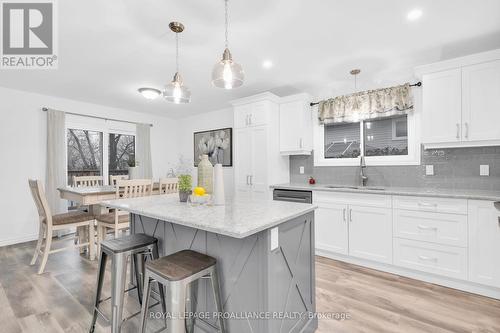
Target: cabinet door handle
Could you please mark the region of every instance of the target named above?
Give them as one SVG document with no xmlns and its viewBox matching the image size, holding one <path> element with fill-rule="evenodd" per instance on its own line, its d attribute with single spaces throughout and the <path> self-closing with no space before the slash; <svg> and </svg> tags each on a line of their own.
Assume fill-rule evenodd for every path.
<svg viewBox="0 0 500 333">
<path fill-rule="evenodd" d="M 247 175 L 246 178 L 246 184 L 249 185 L 250 185 L 249 181 L 249 177 L 251 176 Z"/>
<path fill-rule="evenodd" d="M 253 175 L 248 176 L 250 177 L 250 185 L 253 185 Z"/>
<path fill-rule="evenodd" d="M 465 138 L 468 139 L 469 133 L 469 126 L 467 122 L 465 122 Z"/>
<path fill-rule="evenodd" d="M 437 207 L 437 204 L 435 203 L 419 202 L 418 201 L 418 205 L 424 207 Z"/>
<path fill-rule="evenodd" d="M 344 207 L 343 212 L 343 221 L 346 222 L 346 210 Z"/>
<path fill-rule="evenodd" d="M 300 143 L 299 141 L 300 148 L 303 148 L 303 140 L 304 139 L 300 138 Z"/>
<path fill-rule="evenodd" d="M 460 139 L 460 125 L 458 122 L 456 125 L 457 130 L 456 134 L 456 138 L 459 139 Z"/>
<path fill-rule="evenodd" d="M 418 257 L 420 260 L 429 261 L 437 262 L 439 260 L 436 258 L 430 257 L 419 255 Z"/>
<path fill-rule="evenodd" d="M 417 227 L 422 230 L 436 230 L 436 232 L 438 228 L 436 227 L 422 225 L 418 225 Z"/>
<path fill-rule="evenodd" d="M 249 117 L 249 124 L 252 125 L 253 121 L 252 116 L 254 115 L 250 114 Z"/>
<path fill-rule="evenodd" d="M 352 222 L 352 209 L 349 209 L 349 221 Z"/>
</svg>

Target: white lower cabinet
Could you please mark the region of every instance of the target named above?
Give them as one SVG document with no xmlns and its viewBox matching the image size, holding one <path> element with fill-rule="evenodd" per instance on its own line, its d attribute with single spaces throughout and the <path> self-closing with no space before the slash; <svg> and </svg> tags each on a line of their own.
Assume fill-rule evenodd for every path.
<svg viewBox="0 0 500 333">
<path fill-rule="evenodd" d="M 348 253 L 348 233 L 347 210 L 347 206 L 344 204 L 330 203 L 320 203 L 318 208 L 315 213 L 315 224 L 316 246 L 319 249 L 347 255 Z"/>
<path fill-rule="evenodd" d="M 487 201 L 469 200 L 468 208 L 469 226 L 469 256 L 470 260 L 469 271 L 469 279 L 474 282 L 500 288 L 500 219 L 499 221 L 500 212 L 494 207 L 493 202 Z"/>
<path fill-rule="evenodd" d="M 386 263 L 392 263 L 392 211 L 390 208 L 372 207 L 367 207 L 355 205 L 349 205 L 349 255 L 360 258 Z"/>
<path fill-rule="evenodd" d="M 467 250 L 464 248 L 448 246 L 417 241 L 395 238 L 394 241 L 394 265 L 440 275 L 461 279 L 467 279 Z"/>
<path fill-rule="evenodd" d="M 316 225 L 316 246 L 318 254 L 407 276 L 500 299 L 500 213 L 494 206 L 494 201 L 388 195 L 314 191 L 312 200 L 318 207 L 315 217 Z"/>
</svg>

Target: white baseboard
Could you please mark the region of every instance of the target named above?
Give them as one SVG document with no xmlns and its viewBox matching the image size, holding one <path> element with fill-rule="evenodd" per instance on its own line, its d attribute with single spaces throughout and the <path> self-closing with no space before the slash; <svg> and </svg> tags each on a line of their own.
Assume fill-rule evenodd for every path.
<svg viewBox="0 0 500 333">
<path fill-rule="evenodd" d="M 382 271 L 426 282 L 464 291 L 497 299 L 500 299 L 500 289 L 467 281 L 450 278 L 437 275 L 404 268 L 388 264 L 380 263 L 335 253 L 322 249 L 316 249 L 316 255 L 326 257 L 332 259 L 341 261 Z"/>
<path fill-rule="evenodd" d="M 16 244 L 21 243 L 32 241 L 38 239 L 38 231 L 37 233 L 21 237 L 17 237 L 13 238 L 0 240 L 0 247 Z"/>
</svg>

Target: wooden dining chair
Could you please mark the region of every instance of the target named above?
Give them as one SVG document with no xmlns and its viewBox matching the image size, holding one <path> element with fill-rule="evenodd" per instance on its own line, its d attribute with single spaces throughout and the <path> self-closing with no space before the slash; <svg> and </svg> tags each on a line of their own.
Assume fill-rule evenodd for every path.
<svg viewBox="0 0 500 333">
<path fill-rule="evenodd" d="M 159 193 L 162 194 L 176 193 L 179 191 L 178 186 L 178 182 L 179 182 L 178 178 L 160 178 L 159 183 Z"/>
<path fill-rule="evenodd" d="M 116 186 L 116 182 L 119 180 L 128 180 L 129 178 L 129 176 L 127 175 L 110 175 L 109 178 L 109 185 Z"/>
<path fill-rule="evenodd" d="M 103 177 L 101 176 L 73 176 L 72 179 L 72 186 L 75 187 L 81 187 L 98 186 L 102 186 L 103 184 Z"/>
<path fill-rule="evenodd" d="M 73 211 L 66 213 L 52 215 L 43 187 L 40 181 L 29 179 L 29 184 L 30 190 L 38 212 L 39 218 L 39 235 L 34 254 L 30 265 L 35 265 L 39 254 L 43 255 L 38 274 L 43 274 L 49 254 L 57 253 L 61 251 L 89 246 L 89 251 L 90 259 L 93 260 L 95 255 L 94 239 L 87 240 L 87 242 L 75 244 L 65 247 L 51 250 L 53 233 L 58 230 L 67 229 L 71 227 L 85 227 L 89 230 L 88 234 L 93 235 L 93 231 L 95 220 L 93 215 L 89 213 L 81 211 Z M 43 246 L 43 251 L 41 250 Z"/>
<path fill-rule="evenodd" d="M 113 212 L 96 216 L 97 226 L 97 237 L 98 251 L 100 254 L 100 244 L 105 238 L 106 234 L 110 231 L 114 233 L 115 238 L 117 238 L 120 232 L 128 229 L 130 225 L 129 213 L 115 209 Z M 153 183 L 152 179 L 135 179 L 131 180 L 118 180 L 116 184 L 116 199 L 150 196 L 153 190 Z"/>
</svg>

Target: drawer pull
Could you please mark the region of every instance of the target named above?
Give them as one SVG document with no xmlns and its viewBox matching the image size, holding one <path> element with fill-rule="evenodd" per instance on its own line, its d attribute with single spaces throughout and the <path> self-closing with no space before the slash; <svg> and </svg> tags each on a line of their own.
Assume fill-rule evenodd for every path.
<svg viewBox="0 0 500 333">
<path fill-rule="evenodd" d="M 437 232 L 437 227 L 428 226 L 422 225 L 418 225 L 418 228 L 422 230 L 436 230 Z"/>
<path fill-rule="evenodd" d="M 424 207 L 437 207 L 437 204 L 435 203 L 419 202 L 418 201 L 418 205 Z"/>
<path fill-rule="evenodd" d="M 419 255 L 418 257 L 420 260 L 429 261 L 437 262 L 438 259 L 436 258 L 430 257 Z"/>
<path fill-rule="evenodd" d="M 346 222 L 347 222 L 346 219 L 346 208 L 344 208 L 343 211 L 343 221 Z"/>
</svg>

